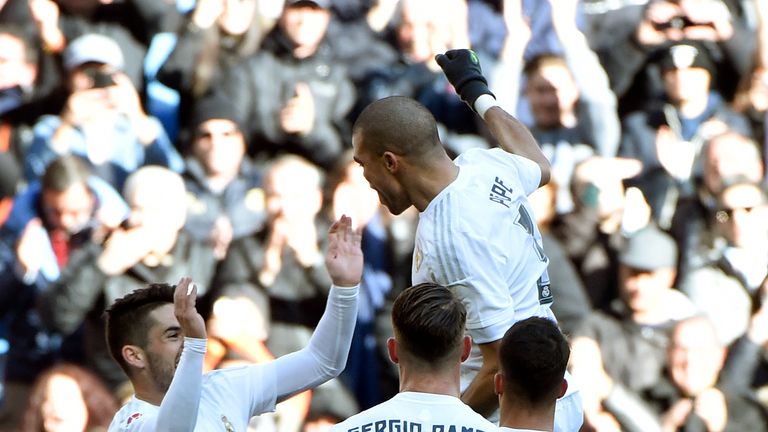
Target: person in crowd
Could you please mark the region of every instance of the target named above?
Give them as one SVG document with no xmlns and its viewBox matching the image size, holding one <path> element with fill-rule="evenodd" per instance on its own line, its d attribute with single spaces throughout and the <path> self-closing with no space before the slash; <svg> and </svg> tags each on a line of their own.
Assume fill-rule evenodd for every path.
<svg viewBox="0 0 768 432">
<path fill-rule="evenodd" d="M 87 247 L 92 242 L 101 240 L 106 230 L 115 228 L 127 217 L 128 208 L 121 196 L 108 185 L 90 173 L 86 165 L 78 157 L 66 156 L 53 161 L 47 169 L 41 181 L 33 183 L 15 197 L 13 209 L 0 235 L 3 243 L 13 247 L 13 252 L 4 257 L 1 266 L 7 270 L 0 277 L 0 296 L 5 300 L 0 307 L 0 317 L 7 321 L 9 346 L 6 368 L 6 399 L 2 416 L 8 415 L 8 424 L 14 424 L 16 416 L 20 415 L 28 393 L 37 375 L 62 358 L 72 361 L 82 361 L 82 348 L 78 331 L 65 338 L 61 333 L 44 328 L 35 306 L 38 296 L 56 282 L 64 271 L 77 271 L 70 260 L 77 251 Z"/>
<path fill-rule="evenodd" d="M 695 316 L 677 323 L 672 330 L 667 355 L 667 372 L 660 381 L 643 396 L 658 414 L 661 430 L 668 431 L 699 429 L 708 431 L 727 430 L 746 430 L 758 432 L 768 430 L 768 412 L 758 404 L 753 395 L 730 386 L 719 379 L 728 349 L 721 342 L 713 325 L 705 316 Z"/>
<path fill-rule="evenodd" d="M 348 129 L 345 118 L 354 103 L 355 91 L 341 64 L 336 63 L 332 51 L 325 38 L 331 17 L 330 0 L 288 0 L 275 28 L 265 37 L 260 50 L 236 67 L 227 71 L 214 89 L 215 93 L 222 93 L 250 130 L 245 131 L 255 157 L 268 159 L 284 153 L 297 154 L 325 168 L 330 168 L 346 146 L 344 136 Z"/>
<path fill-rule="evenodd" d="M 60 85 L 61 77 L 57 70 L 57 66 L 51 54 L 41 52 L 33 33 L 16 22 L 5 23 L 0 20 L 0 51 L 3 55 L 0 65 L 0 152 L 7 152 L 15 157 L 19 164 L 23 163 L 25 154 L 32 142 L 30 130 L 40 115 L 54 113 L 58 98 L 56 87 Z"/>
<path fill-rule="evenodd" d="M 388 339 L 387 348 L 391 361 L 399 365 L 399 393 L 391 399 L 351 417 L 330 430 L 339 432 L 366 430 L 376 424 L 400 424 L 418 425 L 423 430 L 492 430 L 496 427 L 460 400 L 460 364 L 470 356 L 471 338 L 464 334 L 467 311 L 457 296 L 446 287 L 432 283 L 422 283 L 405 289 L 398 296 L 393 306 L 392 317 L 394 336 Z"/>
<path fill-rule="evenodd" d="M 659 49 L 686 39 L 700 43 L 712 52 L 713 62 L 719 73 L 713 79 L 712 88 L 730 101 L 740 77 L 747 72 L 752 63 L 755 44 L 754 34 L 746 23 L 747 13 L 740 13 L 736 2 L 727 0 L 650 0 L 645 2 L 622 5 L 616 8 L 592 8 L 596 12 L 587 18 L 591 42 L 611 80 L 611 88 L 619 99 L 619 112 L 621 116 L 643 108 L 653 97 L 663 94 L 658 70 L 654 65 L 655 52 Z"/>
<path fill-rule="evenodd" d="M 199 99 L 212 90 L 213 83 L 219 80 L 226 70 L 256 53 L 265 34 L 276 24 L 262 13 L 263 4 L 256 0 L 233 1 L 229 0 L 203 0 L 195 3 L 194 8 L 178 31 L 176 42 L 173 50 L 157 72 L 157 80 L 180 93 L 179 116 L 182 128 L 189 127 L 189 132 L 194 133 L 195 124 L 190 124 L 192 109 Z"/>
<path fill-rule="evenodd" d="M 712 234 L 714 238 L 704 246 L 706 250 L 703 262 L 691 271 L 690 275 L 681 282 L 680 288 L 712 322 L 721 343 L 727 345 L 743 335 L 747 331 L 754 298 L 768 275 L 768 229 L 762 221 L 768 216 L 768 198 L 762 185 L 741 177 L 725 179 L 722 189 L 716 197 L 716 204 L 708 215 L 713 222 Z"/>
<path fill-rule="evenodd" d="M 420 212 L 413 255 L 412 283 L 431 282 L 450 287 L 469 306 L 467 328 L 478 347 L 465 366 L 462 387 L 462 399 L 477 411 L 490 416 L 498 409 L 498 399 L 493 391 L 493 377 L 497 370 L 498 346 L 503 333 L 516 321 L 531 316 L 539 316 L 555 319 L 549 307 L 553 300 L 547 269 L 548 259 L 541 246 L 541 237 L 526 196 L 550 180 L 550 164 L 525 126 L 498 106 L 488 87 L 474 51 L 463 49 L 450 51 L 437 57 L 437 61 L 461 98 L 480 115 L 496 138 L 500 148 L 467 150 L 454 160 L 450 159 L 439 138 L 435 119 L 423 105 L 408 97 L 389 97 L 370 104 L 357 119 L 353 127 L 354 159 L 363 167 L 364 175 L 389 211 L 397 216 L 412 206 Z M 559 403 L 560 418 L 556 420 L 562 430 L 578 429 L 583 419 L 580 397 L 574 385 Z M 496 222 L 478 224 L 479 220 Z"/>
<path fill-rule="evenodd" d="M 272 410 L 278 401 L 319 384 L 341 373 L 347 357 L 356 315 L 357 296 L 363 265 L 359 233 L 352 231 L 349 217 L 344 217 L 332 225 L 329 231 L 329 247 L 324 259 L 333 283 L 324 315 L 308 345 L 300 350 L 270 362 L 214 371 L 203 376 L 201 372 L 206 341 L 206 327 L 202 317 L 195 308 L 197 289 L 187 277 L 174 287 L 164 284 L 154 284 L 118 300 L 107 310 L 107 335 L 110 351 L 132 381 L 136 393 L 113 419 L 110 430 L 173 430 L 214 429 L 244 430 L 251 417 Z"/>
<path fill-rule="evenodd" d="M 553 431 L 556 400 L 565 394 L 568 383 L 563 377 L 568 363 L 570 352 L 568 342 L 555 323 L 550 320 L 537 317 L 532 317 L 517 322 L 506 332 L 500 346 L 500 369 L 495 378 L 495 390 L 500 399 L 501 415 L 499 426 L 501 431 Z"/>
<path fill-rule="evenodd" d="M 74 364 L 62 363 L 51 367 L 38 376 L 30 394 L 29 403 L 24 413 L 20 432 L 61 432 L 65 431 L 78 432 L 105 432 L 118 408 L 118 402 L 103 383 L 90 371 Z"/>
<path fill-rule="evenodd" d="M 259 232 L 265 223 L 264 193 L 262 186 L 262 169 L 256 166 L 246 154 L 246 142 L 237 116 L 227 101 L 212 97 L 201 100 L 194 108 L 191 122 L 194 132 L 189 155 L 185 161 L 186 170 L 183 175 L 189 199 L 188 212 L 185 228 L 197 240 L 209 242 L 217 258 L 223 259 L 232 241 Z"/>
<path fill-rule="evenodd" d="M 146 114 L 135 86 L 123 71 L 125 60 L 119 46 L 110 38 L 96 34 L 87 34 L 70 42 L 62 55 L 70 93 L 65 106 L 59 115 L 43 116 L 34 127 L 34 140 L 25 160 L 25 174 L 28 180 L 38 178 L 52 160 L 61 155 L 74 154 L 86 160 L 93 168 L 94 172 L 120 191 L 129 173 L 143 166 L 152 164 L 165 166 L 177 172 L 183 171 L 183 160 L 172 145 L 158 120 Z"/>
<path fill-rule="evenodd" d="M 619 283 L 620 297 L 614 301 L 611 312 L 596 311 L 587 317 L 571 339 L 571 371 L 575 380 L 580 383 L 584 401 L 585 424 L 599 430 L 610 425 L 635 430 L 650 430 L 655 421 L 653 417 L 637 405 L 641 393 L 654 385 L 661 375 L 665 365 L 665 351 L 669 338 L 668 331 L 674 323 L 695 314 L 695 307 L 686 296 L 672 287 L 675 279 L 677 259 L 677 249 L 673 239 L 652 224 L 630 235 L 620 253 Z"/>
<path fill-rule="evenodd" d="M 540 53 L 524 61 L 523 53 L 529 43 L 532 32 L 524 18 L 519 4 L 514 8 L 515 2 L 508 2 L 509 11 L 505 13 L 509 30 L 500 61 L 489 73 L 491 85 L 510 112 L 517 112 L 519 89 L 524 76 L 524 94 L 532 119 L 531 132 L 552 164 L 553 180 L 558 186 L 558 214 L 564 214 L 573 211 L 574 205 L 570 184 L 576 165 L 590 156 L 612 157 L 616 155 L 620 136 L 620 124 L 617 112 L 616 98 L 610 89 L 607 76 L 594 52 L 590 49 L 587 38 L 577 26 L 577 1 L 570 0 L 561 2 L 556 7 L 550 8 L 551 20 L 563 50 L 563 55 L 550 52 Z"/>
<path fill-rule="evenodd" d="M 126 382 L 126 377 L 108 353 L 104 336 L 104 323 L 102 312 L 118 298 L 151 282 L 171 279 L 190 274 L 196 277 L 201 295 L 208 295 L 215 270 L 215 259 L 208 243 L 197 242 L 182 230 L 186 216 L 186 194 L 183 181 L 178 174 L 160 166 L 148 166 L 140 169 L 129 176 L 123 194 L 131 210 L 130 217 L 119 227 L 111 231 L 103 242 L 91 243 L 72 254 L 69 267 L 63 271 L 59 279 L 39 295 L 36 305 L 43 325 L 48 329 L 66 335 L 72 334 L 82 326 L 87 366 L 91 368 L 115 391 Z"/>
<path fill-rule="evenodd" d="M 614 299 L 619 295 L 616 283 L 618 279 L 618 254 L 624 240 L 624 226 L 627 219 L 633 217 L 643 218 L 644 210 L 647 206 L 638 189 L 625 187 L 625 180 L 633 177 L 641 171 L 643 165 L 637 160 L 625 158 L 607 158 L 596 156 L 588 159 L 577 165 L 571 183 L 575 205 L 574 211 L 560 217 L 554 221 L 551 228 L 555 238 L 560 241 L 567 255 L 574 264 L 582 280 L 592 307 L 599 310 L 607 310 Z M 638 228 L 647 224 L 648 216 L 635 224 Z"/>
</svg>

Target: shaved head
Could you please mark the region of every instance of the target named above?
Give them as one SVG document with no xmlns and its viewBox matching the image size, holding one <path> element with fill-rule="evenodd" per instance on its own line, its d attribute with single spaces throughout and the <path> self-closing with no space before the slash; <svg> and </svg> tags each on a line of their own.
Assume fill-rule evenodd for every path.
<svg viewBox="0 0 768 432">
<path fill-rule="evenodd" d="M 410 98 L 399 96 L 393 96 L 376 101 L 366 107 L 356 121 L 353 127 L 353 135 L 359 139 L 369 153 L 379 155 L 387 151 L 403 156 L 419 158 L 437 149 L 443 151 L 438 135 L 436 121 L 430 112 L 421 104 Z"/>
</svg>

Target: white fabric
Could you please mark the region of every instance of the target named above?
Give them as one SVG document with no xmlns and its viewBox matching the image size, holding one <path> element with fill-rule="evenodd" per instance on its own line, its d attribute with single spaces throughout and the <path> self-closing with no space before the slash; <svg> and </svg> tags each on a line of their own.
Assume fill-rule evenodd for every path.
<svg viewBox="0 0 768 432">
<path fill-rule="evenodd" d="M 477 113 L 484 119 L 487 110 L 494 106 L 498 106 L 496 99 L 492 95 L 488 94 L 483 94 L 476 99 L 474 103 L 474 108 Z"/>
<path fill-rule="evenodd" d="M 452 396 L 428 393 L 408 392 L 402 392 L 387 401 L 351 417 L 345 421 L 332 427 L 331 432 L 493 432 L 497 429 L 495 425 L 486 420 L 457 398 Z"/>
<path fill-rule="evenodd" d="M 353 333 L 357 312 L 358 287 L 346 288 L 331 287 L 325 311 L 307 347 L 269 362 L 265 363 L 218 370 L 202 375 L 202 354 L 193 350 L 184 349 L 170 388 L 160 407 L 148 403 L 134 397 L 118 411 L 109 427 L 109 432 L 118 431 L 245 431 L 251 417 L 274 410 L 276 402 L 338 376 L 345 366 Z M 189 398 L 194 395 L 196 387 L 200 388 L 199 405 Z M 166 405 L 174 406 L 174 410 L 165 411 Z M 190 422 L 189 418 L 196 418 L 196 423 Z"/>
<path fill-rule="evenodd" d="M 459 168 L 458 177 L 435 197 L 421 214 L 416 233 L 412 272 L 413 284 L 428 282 L 438 283 L 454 290 L 467 309 L 467 330 L 475 344 L 469 359 L 462 364 L 461 387 L 462 392 L 468 387 L 482 365 L 482 355 L 477 345 L 500 340 L 511 325 L 532 315 L 556 320 L 549 307 L 552 301 L 547 270 L 548 260 L 541 245 L 541 235 L 526 197 L 539 187 L 541 176 L 539 165 L 529 159 L 496 149 L 471 149 L 460 155 L 454 162 Z M 561 401 L 566 403 L 579 396 L 574 384 Z M 581 423 L 581 406 L 579 413 L 569 424 Z M 496 414 L 488 419 L 497 419 Z"/>
</svg>

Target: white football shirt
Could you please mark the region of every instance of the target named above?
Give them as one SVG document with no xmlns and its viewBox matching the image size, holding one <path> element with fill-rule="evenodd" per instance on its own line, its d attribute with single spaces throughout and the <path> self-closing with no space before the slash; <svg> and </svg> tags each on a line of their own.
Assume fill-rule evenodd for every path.
<svg viewBox="0 0 768 432">
<path fill-rule="evenodd" d="M 475 412 L 458 398 L 452 396 L 429 393 L 411 392 L 401 392 L 389 400 L 360 413 L 332 427 L 332 432 L 495 432 L 497 427 Z"/>
</svg>

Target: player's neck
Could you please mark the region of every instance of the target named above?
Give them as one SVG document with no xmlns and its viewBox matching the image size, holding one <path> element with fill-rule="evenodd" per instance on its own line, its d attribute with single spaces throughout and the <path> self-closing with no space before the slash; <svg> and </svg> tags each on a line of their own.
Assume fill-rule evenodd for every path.
<svg viewBox="0 0 768 432">
<path fill-rule="evenodd" d="M 440 161 L 428 167 L 422 167 L 418 174 L 419 182 L 412 190 L 411 201 L 419 212 L 423 212 L 434 198 L 454 181 L 455 181 L 459 174 L 459 167 L 454 164 L 447 156 L 444 161 Z"/>
<path fill-rule="evenodd" d="M 501 404 L 501 410 L 499 424 L 500 427 L 506 427 L 516 429 L 524 429 L 540 431 L 553 431 L 554 427 L 554 403 L 550 410 L 544 411 L 532 409 L 529 407 L 518 404 L 514 401 L 506 400 L 502 397 Z"/>
<path fill-rule="evenodd" d="M 460 393 L 459 376 L 452 371 L 438 372 L 431 371 L 429 372 L 411 372 L 401 367 L 400 370 L 400 392 L 415 392 L 437 394 L 453 396 L 459 398 Z"/>
<path fill-rule="evenodd" d="M 135 394 L 134 393 L 135 398 L 151 404 L 156 406 L 160 406 L 164 396 L 164 392 L 160 392 L 155 389 L 153 385 L 143 385 L 137 382 L 133 382 Z"/>
</svg>

